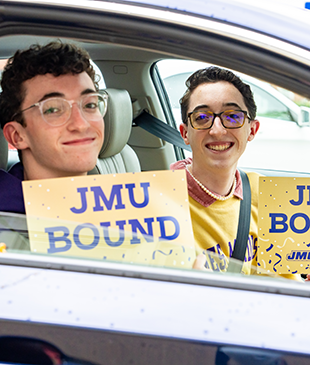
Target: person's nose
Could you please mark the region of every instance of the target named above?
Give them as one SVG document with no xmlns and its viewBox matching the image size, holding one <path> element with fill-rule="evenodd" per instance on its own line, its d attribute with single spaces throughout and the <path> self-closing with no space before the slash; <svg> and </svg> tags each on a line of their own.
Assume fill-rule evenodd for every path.
<svg viewBox="0 0 310 365">
<path fill-rule="evenodd" d="M 89 123 L 85 118 L 82 112 L 80 107 L 77 103 L 73 103 L 71 107 L 71 112 L 68 124 L 68 129 L 71 130 L 77 130 L 81 131 L 85 130 L 89 127 Z"/>
<path fill-rule="evenodd" d="M 226 134 L 227 132 L 226 128 L 223 126 L 221 120 L 219 116 L 216 116 L 214 120 L 214 122 L 210 130 L 210 135 L 212 135 L 216 136 Z"/>
</svg>

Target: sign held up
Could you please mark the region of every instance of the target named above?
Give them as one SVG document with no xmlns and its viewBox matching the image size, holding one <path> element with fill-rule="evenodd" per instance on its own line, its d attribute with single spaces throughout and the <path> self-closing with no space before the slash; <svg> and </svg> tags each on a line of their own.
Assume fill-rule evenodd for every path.
<svg viewBox="0 0 310 365">
<path fill-rule="evenodd" d="M 258 259 L 258 268 L 265 271 L 282 274 L 306 274 L 310 273 L 310 179 L 306 178 L 280 177 L 260 177 L 259 186 L 259 208 L 258 212 L 259 220 Z"/>
</svg>

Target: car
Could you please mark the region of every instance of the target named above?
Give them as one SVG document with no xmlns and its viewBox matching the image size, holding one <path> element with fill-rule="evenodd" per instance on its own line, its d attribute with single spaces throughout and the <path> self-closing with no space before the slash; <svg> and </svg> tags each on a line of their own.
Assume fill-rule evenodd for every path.
<svg viewBox="0 0 310 365">
<path fill-rule="evenodd" d="M 0 241 L 8 243 L 8 251 L 0 254 L 0 362 L 14 364 L 44 363 L 49 364 L 82 363 L 107 364 L 186 364 L 191 363 L 218 364 L 308 364 L 310 355 L 307 334 L 308 323 L 306 310 L 310 295 L 310 288 L 307 284 L 270 276 L 247 276 L 239 274 L 192 270 L 190 264 L 181 259 L 175 268 L 173 259 L 169 265 L 155 265 L 118 259 L 95 258 L 85 255 L 97 242 L 83 241 L 82 232 L 89 230 L 115 246 L 122 235 L 121 222 L 113 239 L 107 222 L 100 226 L 100 233 L 96 226 L 83 222 L 66 222 L 46 232 L 50 239 L 50 254 L 40 252 L 42 236 L 38 238 L 37 252 L 14 247 L 14 240 L 24 240 L 30 226 L 40 220 L 41 216 L 26 221 L 25 216 L 2 212 Z M 141 170 L 151 179 L 162 174 L 164 186 L 176 181 L 171 178 L 170 164 L 185 157 L 184 149 L 140 127 L 136 118 L 146 111 L 177 132 L 177 123 L 164 81 L 166 76 L 159 71 L 162 60 L 189 60 L 222 66 L 310 99 L 310 67 L 309 10 L 295 9 L 270 0 L 267 7 L 231 0 L 211 1 L 139 0 L 77 0 L 2 0 L 0 10 L 0 58 L 6 60 L 18 50 L 35 43 L 45 44 L 51 40 L 59 39 L 77 44 L 88 50 L 93 62 L 98 66 L 111 100 L 117 100 L 120 95 L 130 101 L 129 126 L 116 119 L 116 143 L 128 132 L 124 148 L 138 159 Z M 271 176 L 297 176 L 310 177 L 310 165 L 304 147 L 296 151 L 288 132 L 283 143 L 294 162 L 301 163 L 302 169 L 283 166 L 256 165 L 253 154 L 250 169 Z M 140 178 L 137 170 L 129 175 L 113 171 L 111 160 L 103 158 L 94 178 L 113 185 L 113 179 Z M 155 222 L 165 237 L 172 237 L 176 232 L 166 226 L 177 228 L 176 222 L 167 218 L 168 207 L 160 205 L 158 216 L 150 216 L 149 223 Z M 62 247 L 57 246 L 56 232 L 66 233 L 65 224 L 74 230 L 74 241 Z M 178 254 L 195 255 L 195 250 L 184 239 L 179 246 Z M 83 255 L 65 255 L 63 251 L 71 244 L 85 250 Z M 133 198 L 133 184 L 123 188 L 137 206 L 147 201 Z M 301 127 L 299 119 L 289 122 L 306 137 L 307 126 Z M 139 232 L 139 221 L 130 216 L 132 232 Z M 91 191 L 100 203 L 100 186 Z M 155 247 L 155 251 L 163 257 L 170 253 Z M 130 239 L 136 244 L 141 236 L 132 235 Z M 146 233 L 142 237 L 150 244 L 154 243 Z M 75 204 L 71 208 L 77 213 L 83 209 Z M 50 203 L 59 204 L 56 192 Z M 181 178 L 176 186 L 181 188 L 186 183 Z M 63 191 L 64 185 L 60 182 L 55 191 Z M 269 155 L 278 153 L 276 144 Z M 94 203 L 97 210 L 104 207 Z M 3 155 L 7 147 L 1 145 Z M 117 197 L 123 197 L 114 190 Z"/>
</svg>

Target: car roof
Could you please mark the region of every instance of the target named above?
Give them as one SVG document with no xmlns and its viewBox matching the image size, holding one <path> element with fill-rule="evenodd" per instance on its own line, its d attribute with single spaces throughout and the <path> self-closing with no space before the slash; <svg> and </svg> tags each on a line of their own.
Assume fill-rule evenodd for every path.
<svg viewBox="0 0 310 365">
<path fill-rule="evenodd" d="M 158 7 L 165 7 L 172 11 L 185 11 L 188 13 L 197 14 L 222 21 L 228 23 L 234 24 L 282 39 L 288 40 L 293 43 L 308 48 L 310 47 L 310 41 L 308 35 L 308 26 L 310 19 L 310 13 L 308 10 L 299 8 L 290 4 L 283 4 L 283 2 L 271 0 L 250 1 L 246 0 L 212 0 L 208 1 L 202 0 L 191 1 L 183 0 L 126 0 L 124 1 L 139 4 L 147 4 Z"/>
<path fill-rule="evenodd" d="M 308 85 L 310 81 L 308 69 L 310 65 L 310 42 L 308 35 L 309 11 L 297 9 L 298 17 L 281 17 L 275 13 L 250 6 L 245 6 L 236 2 L 210 0 L 206 3 L 201 0 L 193 2 L 182 2 L 177 5 L 175 0 L 119 1 L 100 1 L 80 0 L 73 3 L 68 0 L 9 0 L 3 0 L 2 5 L 3 34 L 4 36 L 7 23 L 17 36 L 1 37 L 0 58 L 8 58 L 17 48 L 24 48 L 33 43 L 34 38 L 26 35 L 37 34 L 36 30 L 40 29 L 41 36 L 68 37 L 73 34 L 86 41 L 79 42 L 81 46 L 87 49 L 94 60 L 99 59 L 103 54 L 105 59 L 112 57 L 115 51 L 120 58 L 125 46 L 128 46 L 124 58 L 135 60 L 140 56 L 142 61 L 159 59 L 172 53 L 174 58 L 178 56 L 206 61 L 259 77 L 270 82 L 278 82 L 279 86 L 285 87 L 289 86 L 294 91 L 310 97 Z M 53 23 L 62 21 L 64 26 L 62 31 L 53 27 Z M 13 24 L 9 20 L 19 11 L 18 21 Z M 85 24 L 85 31 L 75 32 L 76 27 Z M 126 42 L 120 35 L 125 28 L 127 33 Z M 295 74 L 294 79 L 286 80 L 291 72 Z M 292 60 L 295 60 L 297 69 L 292 70 Z M 93 25 L 90 29 L 87 25 L 91 18 Z M 143 46 L 143 51 L 139 52 L 136 47 Z M 130 47 L 136 48 L 130 56 Z M 144 3 L 153 9 L 140 6 Z M 301 44 L 303 48 L 297 47 L 293 44 Z M 107 43 L 98 45 L 97 41 Z M 183 13 L 177 9 L 186 9 Z M 231 58 L 226 54 L 234 54 Z M 241 27 L 233 26 L 239 23 Z M 110 32 L 104 32 L 105 27 Z M 101 32 L 99 37 L 97 29 Z"/>
</svg>

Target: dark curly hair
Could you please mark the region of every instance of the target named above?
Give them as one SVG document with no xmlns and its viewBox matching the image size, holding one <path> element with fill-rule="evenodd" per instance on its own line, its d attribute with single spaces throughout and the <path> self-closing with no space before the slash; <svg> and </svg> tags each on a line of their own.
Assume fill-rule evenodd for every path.
<svg viewBox="0 0 310 365">
<path fill-rule="evenodd" d="M 228 82 L 234 85 L 239 91 L 242 95 L 249 114 L 250 120 L 254 120 L 256 117 L 256 113 L 257 109 L 250 86 L 246 84 L 237 76 L 232 72 L 226 69 L 219 68 L 219 67 L 212 66 L 207 68 L 201 69 L 192 74 L 186 81 L 187 89 L 183 96 L 180 100 L 182 120 L 187 126 L 188 120 L 188 109 L 190 97 L 195 89 L 200 85 L 206 83 L 214 83 L 222 81 Z"/>
<path fill-rule="evenodd" d="M 58 41 L 54 41 L 42 46 L 37 44 L 33 45 L 28 49 L 23 51 L 17 51 L 8 61 L 2 74 L 1 85 L 2 91 L 0 95 L 0 121 L 2 129 L 5 124 L 11 121 L 13 116 L 15 121 L 24 124 L 23 116 L 20 112 L 22 103 L 25 97 L 25 91 L 23 87 L 24 82 L 38 75 L 51 74 L 56 77 L 61 75 L 65 75 L 70 73 L 75 74 L 79 74 L 85 71 L 90 77 L 94 83 L 96 90 L 98 90 L 98 85 L 95 72 L 90 62 L 90 57 L 87 51 L 80 48 L 73 44 L 65 43 Z"/>
</svg>

